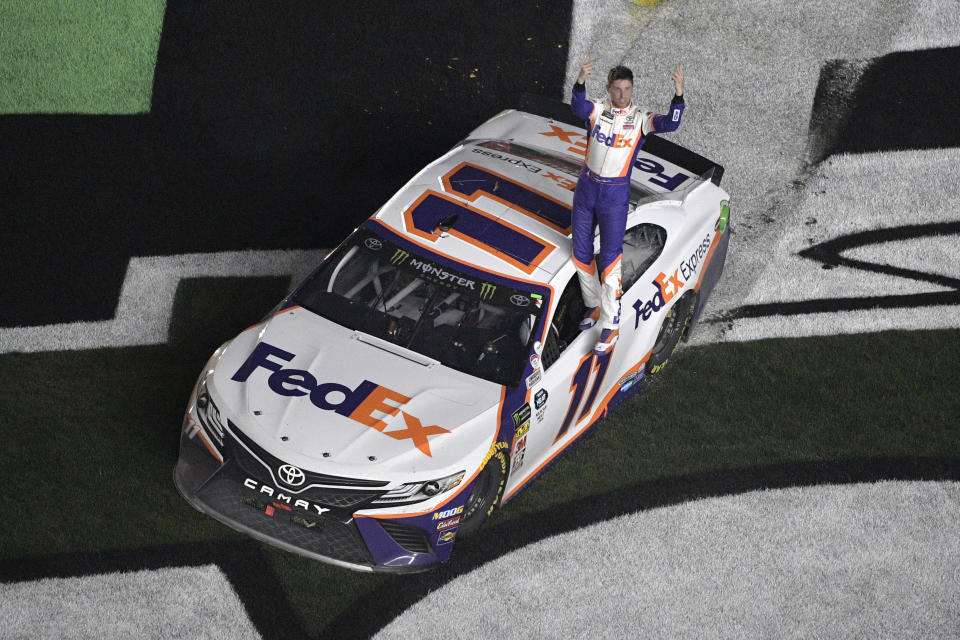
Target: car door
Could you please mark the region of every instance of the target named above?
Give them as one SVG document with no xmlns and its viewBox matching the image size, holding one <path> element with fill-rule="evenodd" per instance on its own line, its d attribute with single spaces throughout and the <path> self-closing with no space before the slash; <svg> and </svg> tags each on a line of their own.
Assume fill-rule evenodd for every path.
<svg viewBox="0 0 960 640">
<path fill-rule="evenodd" d="M 577 328 L 585 310 L 576 271 L 569 270 L 548 329 L 547 338 L 540 355 L 542 376 L 530 389 L 529 402 L 515 415 L 517 427 L 512 448 L 511 474 L 508 483 L 508 499 L 511 490 L 526 480 L 564 448 L 595 420 L 605 395 L 622 373 L 637 370 L 648 347 L 636 341 L 632 323 L 622 324 L 620 339 L 612 354 L 601 358 L 595 356 L 592 350 L 598 335 L 597 330 L 582 332 Z M 666 242 L 666 232 L 663 227 L 647 222 L 635 221 L 625 232 L 622 270 L 624 290 L 629 290 L 658 258 Z M 636 296 L 636 291 L 625 297 L 627 310 Z M 626 391 L 632 384 L 629 377 L 622 387 Z"/>
<path fill-rule="evenodd" d="M 600 399 L 599 394 L 611 357 L 599 358 L 592 353 L 597 338 L 596 331 L 580 332 L 578 325 L 585 311 L 576 273 L 572 271 L 559 300 L 548 330 L 547 339 L 540 356 L 542 371 L 541 379 L 530 388 L 529 401 L 529 420 L 519 420 L 512 448 L 511 473 L 507 492 L 523 482 L 548 462 L 590 424 Z"/>
</svg>

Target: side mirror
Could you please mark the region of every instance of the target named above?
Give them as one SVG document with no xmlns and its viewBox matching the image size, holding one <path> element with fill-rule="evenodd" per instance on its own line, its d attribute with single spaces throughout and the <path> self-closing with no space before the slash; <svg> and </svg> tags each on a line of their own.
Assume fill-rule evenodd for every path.
<svg viewBox="0 0 960 640">
<path fill-rule="evenodd" d="M 534 342 L 533 347 L 534 351 L 537 355 L 541 355 L 543 351 L 544 346 L 543 343 L 538 340 Z"/>
</svg>

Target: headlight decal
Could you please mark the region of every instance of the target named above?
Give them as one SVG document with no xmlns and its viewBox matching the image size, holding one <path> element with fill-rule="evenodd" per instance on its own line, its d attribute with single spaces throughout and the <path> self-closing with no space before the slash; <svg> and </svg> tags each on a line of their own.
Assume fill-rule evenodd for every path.
<svg viewBox="0 0 960 640">
<path fill-rule="evenodd" d="M 199 437 L 204 446 L 215 459 L 222 464 L 224 460 L 220 453 L 205 435 L 201 425 L 195 420 L 189 412 L 185 417 L 183 431 L 184 436 L 189 440 L 193 440 L 194 437 Z"/>
<path fill-rule="evenodd" d="M 205 379 L 198 382 L 195 400 L 188 410 L 184 422 L 184 433 L 190 441 L 195 437 L 199 437 L 207 449 L 219 462 L 224 463 L 222 454 L 224 431 L 219 410 L 213 402 L 206 388 Z"/>
<path fill-rule="evenodd" d="M 218 449 L 222 449 L 223 445 L 224 431 L 221 415 L 219 410 L 211 398 L 204 381 L 200 386 L 195 404 L 197 419 L 206 432 L 216 444 Z"/>
<path fill-rule="evenodd" d="M 390 491 L 371 503 L 380 506 L 399 506 L 424 501 L 446 492 L 460 485 L 465 475 L 465 471 L 460 471 L 443 478 L 404 484 L 397 488 Z"/>
</svg>

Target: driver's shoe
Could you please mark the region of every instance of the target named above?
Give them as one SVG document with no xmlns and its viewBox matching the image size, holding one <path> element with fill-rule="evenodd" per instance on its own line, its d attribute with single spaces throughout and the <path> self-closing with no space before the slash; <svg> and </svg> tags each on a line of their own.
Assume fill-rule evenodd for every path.
<svg viewBox="0 0 960 640">
<path fill-rule="evenodd" d="M 603 329 L 599 340 L 594 348 L 594 354 L 598 356 L 603 356 L 610 353 L 619 336 L 619 331 L 617 327 L 613 329 Z"/>
<path fill-rule="evenodd" d="M 593 327 L 599 320 L 601 313 L 601 306 L 588 308 L 584 316 L 579 325 L 580 331 L 585 331 Z"/>
</svg>

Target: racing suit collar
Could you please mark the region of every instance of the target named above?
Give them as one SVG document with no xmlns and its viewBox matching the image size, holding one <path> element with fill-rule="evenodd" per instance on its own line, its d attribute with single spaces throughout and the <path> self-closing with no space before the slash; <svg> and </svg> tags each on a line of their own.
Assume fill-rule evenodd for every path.
<svg viewBox="0 0 960 640">
<path fill-rule="evenodd" d="M 612 115 L 617 116 L 628 115 L 631 111 L 635 109 L 635 105 L 632 100 L 626 107 L 622 108 L 617 108 L 613 106 L 609 98 L 607 98 L 606 103 L 607 110 L 609 110 Z"/>
</svg>

